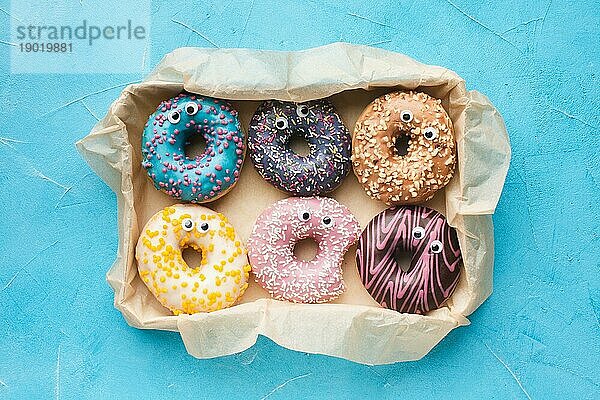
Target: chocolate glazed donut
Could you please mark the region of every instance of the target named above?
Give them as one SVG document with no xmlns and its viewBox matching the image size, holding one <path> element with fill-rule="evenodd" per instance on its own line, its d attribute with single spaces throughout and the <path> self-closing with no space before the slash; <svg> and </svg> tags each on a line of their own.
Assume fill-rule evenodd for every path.
<svg viewBox="0 0 600 400">
<path fill-rule="evenodd" d="M 356 258 L 359 274 L 364 285 L 373 298 L 383 306 L 404 313 L 422 314 L 442 306 L 454 291 L 460 277 L 460 265 L 462 258 L 456 231 L 448 225 L 445 218 L 435 210 L 420 206 L 390 207 L 373 218 L 364 230 L 359 240 Z M 410 252 L 412 257 L 409 266 L 399 265 L 398 259 L 402 252 Z"/>
<path fill-rule="evenodd" d="M 299 196 L 314 196 L 330 192 L 339 186 L 351 168 L 351 136 L 334 107 L 329 101 L 321 99 L 302 103 L 295 103 L 270 100 L 263 102 L 252 117 L 248 134 L 248 144 L 250 157 L 258 173 L 268 182 L 280 190 Z M 310 153 L 305 156 L 296 153 L 289 147 L 293 136 L 301 137 L 307 142 Z"/>
</svg>

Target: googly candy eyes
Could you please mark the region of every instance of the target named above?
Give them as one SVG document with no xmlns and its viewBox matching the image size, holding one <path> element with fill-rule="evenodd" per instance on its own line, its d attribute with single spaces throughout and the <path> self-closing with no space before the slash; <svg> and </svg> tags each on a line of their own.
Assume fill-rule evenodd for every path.
<svg viewBox="0 0 600 400">
<path fill-rule="evenodd" d="M 417 226 L 419 227 L 415 227 L 412 232 L 412 235 L 414 239 L 422 239 L 425 235 L 425 229 L 421 227 Z"/>
<path fill-rule="evenodd" d="M 297 115 L 301 117 L 305 117 L 308 115 L 309 111 L 308 106 L 303 104 L 299 104 L 296 109 L 296 111 Z"/>
<path fill-rule="evenodd" d="M 286 129 L 288 126 L 288 122 L 286 118 L 284 117 L 277 117 L 275 122 L 275 126 L 280 130 Z"/>
<path fill-rule="evenodd" d="M 402 122 L 407 123 L 411 122 L 413 119 L 413 113 L 409 110 L 402 110 L 400 114 L 400 119 L 401 117 Z"/>
<path fill-rule="evenodd" d="M 194 221 L 189 218 L 187 218 L 183 220 L 181 224 L 183 230 L 184 230 L 188 232 L 192 231 L 194 229 L 195 225 Z"/>
<path fill-rule="evenodd" d="M 305 210 L 300 210 L 298 213 L 298 219 L 299 217 L 300 221 L 307 222 L 310 218 L 311 215 L 309 211 Z"/>
<path fill-rule="evenodd" d="M 432 127 L 428 127 L 423 130 L 423 135 L 426 139 L 431 140 L 433 140 L 438 137 L 438 131 L 436 128 Z"/>
<path fill-rule="evenodd" d="M 196 102 L 188 102 L 185 106 L 184 108 L 186 113 L 191 116 L 196 114 L 197 113 L 199 108 Z"/>
<path fill-rule="evenodd" d="M 441 253 L 443 249 L 443 245 L 441 241 L 437 240 L 433 240 L 430 245 L 430 249 L 432 253 L 437 254 Z"/>
<path fill-rule="evenodd" d="M 322 225 L 327 228 L 331 227 L 334 225 L 334 221 L 331 217 L 327 216 L 326 216 L 322 218 Z"/>
<path fill-rule="evenodd" d="M 170 123 L 175 124 L 176 124 L 180 121 L 181 117 L 180 111 L 178 110 L 172 110 L 168 115 L 168 119 Z"/>
<path fill-rule="evenodd" d="M 192 231 L 196 225 L 194 221 L 189 218 L 187 218 L 182 221 L 181 226 L 182 224 L 182 229 L 188 232 Z M 206 232 L 209 228 L 209 224 L 205 222 L 199 226 L 199 230 L 202 232 Z"/>
</svg>

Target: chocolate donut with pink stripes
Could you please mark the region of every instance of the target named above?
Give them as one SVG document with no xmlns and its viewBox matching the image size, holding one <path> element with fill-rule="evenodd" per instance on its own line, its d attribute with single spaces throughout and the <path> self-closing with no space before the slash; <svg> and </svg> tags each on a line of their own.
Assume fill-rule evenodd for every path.
<svg viewBox="0 0 600 400">
<path fill-rule="evenodd" d="M 452 294 L 459 280 L 462 257 L 455 229 L 449 226 L 444 216 L 432 209 L 421 206 L 390 207 L 374 217 L 365 228 L 359 240 L 356 258 L 359 274 L 364 285 L 373 298 L 383 306 L 404 313 L 423 314 L 431 310 L 440 308 Z M 402 263 L 403 253 L 410 254 L 410 264 Z"/>
</svg>

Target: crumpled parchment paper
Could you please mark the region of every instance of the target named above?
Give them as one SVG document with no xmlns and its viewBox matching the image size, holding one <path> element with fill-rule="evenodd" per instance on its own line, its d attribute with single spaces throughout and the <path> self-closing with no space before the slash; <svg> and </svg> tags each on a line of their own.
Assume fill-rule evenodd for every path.
<svg viewBox="0 0 600 400">
<path fill-rule="evenodd" d="M 198 358 L 215 357 L 239 352 L 253 345 L 259 333 L 290 349 L 341 357 L 361 363 L 380 364 L 419 359 L 429 352 L 450 330 L 469 323 L 467 317 L 491 294 L 494 250 L 492 215 L 500 196 L 510 159 L 509 139 L 501 116 L 485 96 L 475 91 L 466 92 L 464 81 L 455 73 L 442 67 L 425 65 L 401 54 L 365 46 L 337 43 L 297 52 L 260 51 L 256 50 L 180 48 L 167 55 L 143 82 L 126 87 L 105 116 L 76 147 L 94 171 L 113 189 L 117 196 L 119 240 L 117 256 L 106 277 L 115 293 L 115 307 L 121 311 L 129 324 L 137 328 L 179 331 L 189 353 Z M 261 100 L 276 99 L 300 102 L 329 96 L 351 131 L 361 110 L 373 99 L 386 92 L 398 89 L 417 89 L 441 99 L 454 124 L 458 148 L 458 172 L 447 187 L 426 204 L 442 212 L 457 230 L 464 260 L 464 267 L 458 287 L 446 306 L 422 316 L 405 314 L 382 308 L 372 300 L 360 282 L 354 260 L 355 246 L 345 256 L 343 267 L 348 290 L 333 303 L 316 305 L 294 304 L 270 299 L 268 293 L 253 282 L 238 304 L 230 308 L 210 313 L 174 316 L 157 302 L 139 278 L 134 252 L 139 232 L 151 215 L 175 201 L 166 195 L 155 190 L 141 165 L 141 136 L 146 120 L 161 100 L 172 97 L 182 89 L 204 95 L 227 99 L 239 110 L 243 129 L 247 129 L 251 116 Z M 247 239 L 255 219 L 265 207 L 287 195 L 276 190 L 260 178 L 247 158 L 239 183 L 229 194 L 206 206 L 226 214 L 241 236 Z M 354 175 L 350 174 L 332 196 L 350 208 L 363 226 L 386 206 L 367 197 Z"/>
</svg>

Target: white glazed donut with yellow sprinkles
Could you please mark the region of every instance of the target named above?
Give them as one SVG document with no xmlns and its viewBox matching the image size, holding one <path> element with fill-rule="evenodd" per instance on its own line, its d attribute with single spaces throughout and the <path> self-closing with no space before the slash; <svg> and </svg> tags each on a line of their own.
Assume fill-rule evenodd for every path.
<svg viewBox="0 0 600 400">
<path fill-rule="evenodd" d="M 198 205 L 179 204 L 167 207 L 152 216 L 143 229 L 136 248 L 136 255 L 140 277 L 160 303 L 172 311 L 175 315 L 214 311 L 231 306 L 240 298 L 248 286 L 249 270 L 247 252 L 232 226 L 224 215 Z M 202 254 L 202 258 L 199 266 L 188 266 L 182 256 L 182 251 L 189 246 Z"/>
</svg>

